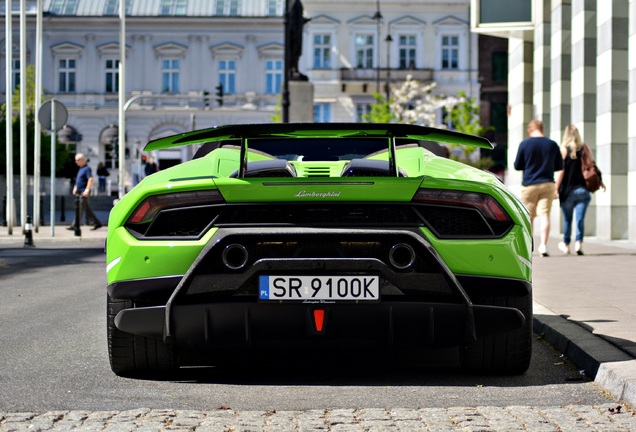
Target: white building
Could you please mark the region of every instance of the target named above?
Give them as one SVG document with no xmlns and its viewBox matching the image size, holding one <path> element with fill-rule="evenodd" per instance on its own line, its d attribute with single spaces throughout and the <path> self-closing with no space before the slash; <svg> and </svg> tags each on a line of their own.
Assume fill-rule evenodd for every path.
<svg viewBox="0 0 636 432">
<path fill-rule="evenodd" d="M 636 0 L 589 1 L 584 0 L 472 0 L 474 31 L 509 38 L 509 81 L 508 161 L 514 160 L 519 144 L 526 136 L 526 124 L 533 119 L 541 119 L 549 136 L 559 143 L 566 125 L 574 124 L 579 130 L 584 141 L 593 149 L 608 192 L 596 192 L 586 215 L 586 234 L 607 240 L 636 240 L 636 121 Z M 508 177 L 512 187 L 520 186 L 522 173 L 511 170 Z M 559 210 L 553 209 L 553 227 L 559 227 Z"/>
<path fill-rule="evenodd" d="M 150 140 L 171 134 L 223 124 L 269 122 L 279 109 L 284 57 L 283 16 L 285 0 L 126 0 L 126 100 L 132 102 L 126 112 L 127 178 L 132 185 L 143 145 Z M 453 94 L 461 90 L 472 96 L 479 96 L 477 74 L 477 36 L 470 33 L 469 0 L 451 2 L 434 0 L 303 0 L 305 16 L 312 19 L 304 26 L 302 55 L 299 62 L 299 70 L 307 76 L 314 89 L 314 122 L 362 121 L 376 92 L 385 94 L 387 84 L 395 85 L 411 74 L 420 81 L 436 81 L 438 93 Z M 72 150 L 85 153 L 94 169 L 101 160 L 111 169 L 111 180 L 116 181 L 117 171 L 113 153 L 118 121 L 118 65 L 120 56 L 118 0 L 43 0 L 43 90 L 47 99 L 53 97 L 65 104 L 69 113 L 66 127 L 58 135 Z M 13 64 L 14 86 L 19 76 L 19 1 L 13 0 Z M 155 155 L 162 169 L 190 158 L 191 148 L 161 151 Z M 27 63 L 35 63 L 35 17 L 28 17 Z M 5 94 L 5 42 L 2 38 L 0 87 Z M 217 103 L 216 92 L 221 83 L 223 87 L 223 105 Z M 35 1 L 28 1 L 28 10 L 34 10 Z M 4 22 L 4 1 L 0 10 Z"/>
</svg>

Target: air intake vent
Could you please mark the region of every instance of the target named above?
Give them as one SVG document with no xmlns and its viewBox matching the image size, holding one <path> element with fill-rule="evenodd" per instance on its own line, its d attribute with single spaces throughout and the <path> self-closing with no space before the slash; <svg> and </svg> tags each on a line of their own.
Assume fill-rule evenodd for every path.
<svg viewBox="0 0 636 432">
<path fill-rule="evenodd" d="M 331 167 L 327 166 L 313 166 L 309 167 L 306 167 L 305 172 L 308 177 L 330 177 L 331 173 Z"/>
</svg>

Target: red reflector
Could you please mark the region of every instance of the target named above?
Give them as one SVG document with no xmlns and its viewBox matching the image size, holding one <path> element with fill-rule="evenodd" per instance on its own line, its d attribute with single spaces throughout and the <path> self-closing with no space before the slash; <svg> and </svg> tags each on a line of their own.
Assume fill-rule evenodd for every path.
<svg viewBox="0 0 636 432">
<path fill-rule="evenodd" d="M 144 201 L 144 202 L 140 207 L 135 213 L 131 219 L 132 224 L 133 223 L 140 223 L 144 218 L 150 209 L 151 206 L 149 201 Z"/>
<path fill-rule="evenodd" d="M 315 327 L 317 332 L 322 332 L 324 323 L 325 311 L 325 310 L 320 309 L 316 309 L 313 311 Z"/>
</svg>

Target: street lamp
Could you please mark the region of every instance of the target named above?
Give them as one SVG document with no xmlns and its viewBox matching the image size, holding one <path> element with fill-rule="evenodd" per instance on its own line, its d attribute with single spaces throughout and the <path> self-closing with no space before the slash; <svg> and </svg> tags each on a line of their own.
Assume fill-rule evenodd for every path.
<svg viewBox="0 0 636 432">
<path fill-rule="evenodd" d="M 387 44 L 387 63 L 386 68 L 387 66 L 386 75 L 386 88 L 385 88 L 387 104 L 389 102 L 390 96 L 390 76 L 391 66 L 390 59 L 391 43 L 393 40 L 390 33 L 388 33 L 385 39 L 385 41 Z"/>
<path fill-rule="evenodd" d="M 383 17 L 380 11 L 380 0 L 377 1 L 376 11 L 372 19 L 376 20 L 377 24 L 377 43 L 376 43 L 378 51 L 376 58 L 376 92 L 379 93 L 380 91 L 380 46 L 379 42 L 380 36 L 380 30 L 381 20 Z"/>
</svg>

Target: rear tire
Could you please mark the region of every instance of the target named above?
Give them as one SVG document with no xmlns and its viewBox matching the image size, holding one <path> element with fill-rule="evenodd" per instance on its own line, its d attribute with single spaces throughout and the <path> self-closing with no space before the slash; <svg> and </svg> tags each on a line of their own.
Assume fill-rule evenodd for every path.
<svg viewBox="0 0 636 432">
<path fill-rule="evenodd" d="M 162 374 L 176 370 L 178 366 L 176 349 L 160 340 L 131 334 L 117 329 L 114 322 L 115 318 L 121 310 L 134 308 L 134 302 L 127 300 L 113 299 L 107 295 L 107 331 L 109 358 L 112 371 L 117 375 L 129 377 Z"/>
<path fill-rule="evenodd" d="M 519 309 L 526 318 L 521 328 L 504 333 L 492 334 L 480 337 L 475 341 L 461 348 L 460 353 L 461 364 L 463 369 L 471 372 L 492 373 L 511 375 L 523 374 L 529 368 L 532 352 L 532 298 L 531 293 L 523 296 L 484 296 L 473 300 L 473 304 L 511 307 Z"/>
</svg>

